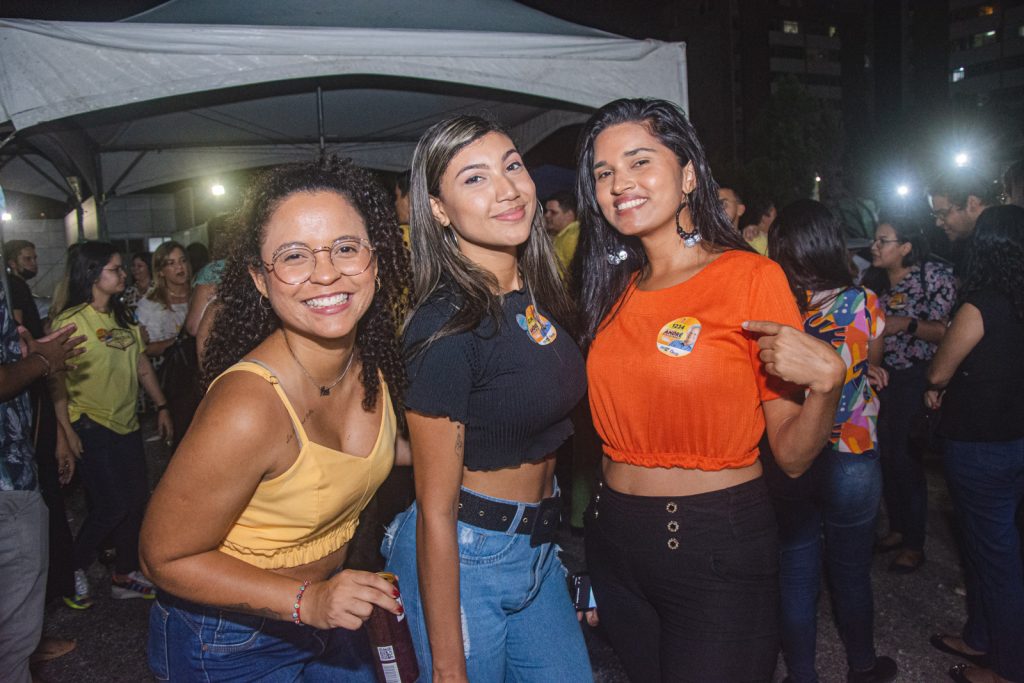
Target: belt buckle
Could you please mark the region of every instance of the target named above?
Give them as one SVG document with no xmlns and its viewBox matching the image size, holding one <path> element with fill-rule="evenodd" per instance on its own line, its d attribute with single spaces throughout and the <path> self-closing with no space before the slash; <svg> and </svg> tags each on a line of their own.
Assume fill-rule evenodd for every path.
<svg viewBox="0 0 1024 683">
<path fill-rule="evenodd" d="M 537 509 L 532 512 L 535 518 L 533 527 L 530 536 L 530 546 L 535 547 L 553 541 L 561 518 L 561 502 L 559 497 L 551 497 L 541 501 Z"/>
</svg>

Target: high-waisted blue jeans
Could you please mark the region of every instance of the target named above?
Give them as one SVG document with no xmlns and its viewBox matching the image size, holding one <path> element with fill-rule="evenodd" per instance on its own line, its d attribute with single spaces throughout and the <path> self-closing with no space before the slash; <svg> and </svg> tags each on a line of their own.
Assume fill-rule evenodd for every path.
<svg viewBox="0 0 1024 683">
<path fill-rule="evenodd" d="M 845 646 L 849 668 L 856 671 L 866 671 L 874 666 L 876 658 L 873 637 L 873 599 L 870 573 L 873 553 L 874 530 L 881 493 L 881 472 L 879 459 L 873 450 L 860 454 L 843 453 L 826 446 L 808 471 L 796 479 L 789 478 L 770 462 L 765 462 L 766 474 L 779 526 L 782 635 L 783 651 L 789 677 L 795 683 L 818 683 L 815 667 L 816 621 L 823 555 L 839 633 Z"/>
<path fill-rule="evenodd" d="M 507 681 L 546 683 L 590 682 L 593 678 L 585 643 L 569 596 L 565 570 L 558 556 L 558 547 L 550 542 L 531 548 L 529 535 L 483 529 L 458 521 L 457 526 L 463 639 L 468 677 L 474 683 L 503 683 Z M 382 547 L 382 553 L 387 560 L 386 570 L 397 574 L 423 683 L 432 681 L 432 659 L 418 582 L 416 547 L 416 503 L 397 516 L 388 529 Z M 515 519 L 510 520 L 510 529 L 516 527 L 522 514 L 529 514 L 531 507 L 519 503 L 520 510 Z M 491 498 L 504 503 L 516 502 Z"/>
</svg>

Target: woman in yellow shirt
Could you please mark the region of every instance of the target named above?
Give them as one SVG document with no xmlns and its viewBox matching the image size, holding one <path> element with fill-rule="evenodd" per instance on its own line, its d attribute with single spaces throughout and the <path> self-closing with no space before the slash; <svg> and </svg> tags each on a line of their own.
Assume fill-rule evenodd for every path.
<svg viewBox="0 0 1024 683">
<path fill-rule="evenodd" d="M 332 161 L 277 167 L 257 176 L 236 221 L 239 228 L 218 293 L 219 307 L 206 351 L 205 370 L 212 384 L 154 496 L 144 523 L 141 548 L 145 571 L 162 590 L 150 617 L 149 663 L 158 680 L 186 680 L 199 670 L 215 680 L 375 680 L 362 625 L 375 606 L 402 614 L 395 587 L 377 574 L 341 569 L 361 511 L 390 470 L 395 458 L 396 417 L 391 401 L 400 401 L 405 372 L 395 336 L 394 313 L 406 286 L 407 260 L 397 230 L 391 200 L 369 175 L 349 164 Z"/>
</svg>

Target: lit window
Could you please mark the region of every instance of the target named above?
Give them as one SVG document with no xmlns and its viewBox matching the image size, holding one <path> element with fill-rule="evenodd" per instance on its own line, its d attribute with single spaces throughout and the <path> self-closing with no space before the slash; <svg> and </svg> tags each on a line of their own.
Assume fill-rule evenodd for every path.
<svg viewBox="0 0 1024 683">
<path fill-rule="evenodd" d="M 964 67 L 959 67 L 954 69 L 951 76 L 951 81 L 955 83 L 964 80 L 965 76 L 965 71 Z"/>
<path fill-rule="evenodd" d="M 783 32 L 789 34 L 799 34 L 800 32 L 799 22 L 786 20 L 783 23 Z"/>
<path fill-rule="evenodd" d="M 1017 30 L 1018 37 L 1024 37 L 1024 24 L 1022 24 L 1018 26 L 1018 32 Z"/>
<path fill-rule="evenodd" d="M 975 48 L 985 46 L 997 42 L 997 35 L 995 30 L 973 34 L 971 38 L 971 46 Z"/>
<path fill-rule="evenodd" d="M 995 9 L 993 5 L 981 5 L 978 9 L 978 16 L 990 16 L 994 14 Z"/>
<path fill-rule="evenodd" d="M 833 25 L 829 25 L 831 26 L 828 26 L 827 33 L 828 37 L 833 38 L 831 37 L 836 37 L 837 33 L 837 27 Z"/>
</svg>

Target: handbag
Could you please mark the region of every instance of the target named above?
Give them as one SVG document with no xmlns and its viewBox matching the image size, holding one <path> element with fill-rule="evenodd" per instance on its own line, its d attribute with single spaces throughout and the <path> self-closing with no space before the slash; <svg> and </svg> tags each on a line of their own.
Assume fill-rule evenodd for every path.
<svg viewBox="0 0 1024 683">
<path fill-rule="evenodd" d="M 167 399 L 200 396 L 200 377 L 195 338 L 183 328 L 178 334 L 171 346 L 167 348 L 161 356 L 162 362 L 157 372 L 160 385 Z"/>
</svg>

